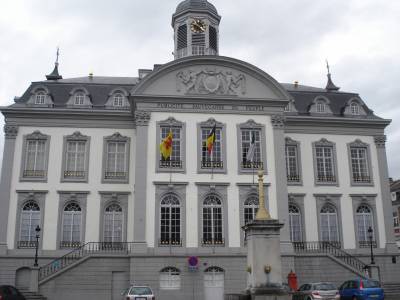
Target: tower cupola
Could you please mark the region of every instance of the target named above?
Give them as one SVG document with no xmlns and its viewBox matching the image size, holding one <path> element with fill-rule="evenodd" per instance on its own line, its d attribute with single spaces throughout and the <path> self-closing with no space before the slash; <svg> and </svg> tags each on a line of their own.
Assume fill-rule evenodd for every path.
<svg viewBox="0 0 400 300">
<path fill-rule="evenodd" d="M 178 5 L 175 12 L 172 17 L 172 26 L 174 29 L 174 55 L 175 59 L 187 56 L 206 55 L 218 55 L 219 39 L 219 25 L 221 17 L 219 15 L 214 5 L 205 0 L 185 0 Z"/>
</svg>

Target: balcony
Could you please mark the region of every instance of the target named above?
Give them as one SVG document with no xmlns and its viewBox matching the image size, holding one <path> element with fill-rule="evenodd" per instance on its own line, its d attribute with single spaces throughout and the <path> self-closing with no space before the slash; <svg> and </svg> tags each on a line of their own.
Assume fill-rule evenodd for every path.
<svg viewBox="0 0 400 300">
<path fill-rule="evenodd" d="M 127 172 L 110 172 L 106 171 L 105 174 L 105 179 L 126 179 L 127 175 Z"/>
<path fill-rule="evenodd" d="M 64 178 L 85 178 L 86 172 L 84 171 L 64 171 Z"/>
<path fill-rule="evenodd" d="M 371 180 L 370 176 L 362 176 L 354 175 L 353 173 L 353 181 L 356 183 L 370 183 L 371 181 Z"/>
<path fill-rule="evenodd" d="M 180 160 L 160 160 L 159 163 L 159 168 L 166 169 L 170 169 L 182 168 L 182 161 Z"/>
<path fill-rule="evenodd" d="M 45 177 L 47 172 L 44 170 L 24 170 L 23 173 L 23 177 L 37 178 L 41 178 Z"/>
<path fill-rule="evenodd" d="M 261 167 L 263 170 L 263 162 L 259 161 L 253 161 L 255 162 L 247 161 L 246 162 L 242 162 L 241 165 L 242 169 L 259 169 Z"/>
<path fill-rule="evenodd" d="M 178 238 L 169 239 L 165 238 L 163 239 L 159 239 L 158 243 L 159 247 L 181 247 L 182 245 L 182 239 L 176 239 Z"/>
<path fill-rule="evenodd" d="M 300 177 L 297 173 L 296 175 L 287 175 L 287 181 L 290 182 L 300 182 Z"/>
<path fill-rule="evenodd" d="M 223 169 L 223 161 L 201 161 L 201 168 L 206 169 L 213 169 L 211 168 L 218 169 Z"/>
<path fill-rule="evenodd" d="M 212 246 L 210 247 L 217 246 L 223 247 L 225 244 L 225 243 L 223 238 L 214 239 L 208 238 L 203 238 L 201 242 L 203 247 Z"/>
<path fill-rule="evenodd" d="M 36 248 L 36 241 L 18 241 L 17 245 L 19 249 Z"/>
<path fill-rule="evenodd" d="M 317 175 L 317 181 L 320 183 L 335 183 L 336 181 L 336 176 L 332 175 Z"/>
</svg>

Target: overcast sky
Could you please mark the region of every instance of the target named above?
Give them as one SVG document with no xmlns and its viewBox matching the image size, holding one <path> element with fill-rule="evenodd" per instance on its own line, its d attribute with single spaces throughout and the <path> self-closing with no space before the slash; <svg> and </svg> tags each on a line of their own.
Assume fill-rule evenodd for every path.
<svg viewBox="0 0 400 300">
<path fill-rule="evenodd" d="M 216 0 L 212 2 L 222 17 L 220 28 L 220 55 L 229 56 L 249 62 L 259 67 L 281 82 L 293 82 L 297 80 L 301 84 L 324 87 L 326 83 L 325 58 L 329 60 L 334 83 L 344 91 L 357 92 L 372 110 L 381 117 L 392 119 L 392 124 L 385 130 L 388 137 L 387 148 L 390 176 L 400 178 L 400 49 L 400 0 L 343 0 L 327 1 L 305 0 Z M 138 68 L 152 68 L 153 64 L 165 63 L 173 59 L 173 32 L 171 26 L 171 16 L 180 0 L 39 0 L 0 0 L 0 106 L 12 104 L 15 96 L 21 96 L 31 82 L 45 79 L 45 75 L 52 71 L 57 46 L 61 47 L 60 72 L 64 78 L 84 76 L 91 72 L 98 76 L 137 76 Z M 3 134 L 0 138 L 1 153 L 3 146 Z"/>
</svg>

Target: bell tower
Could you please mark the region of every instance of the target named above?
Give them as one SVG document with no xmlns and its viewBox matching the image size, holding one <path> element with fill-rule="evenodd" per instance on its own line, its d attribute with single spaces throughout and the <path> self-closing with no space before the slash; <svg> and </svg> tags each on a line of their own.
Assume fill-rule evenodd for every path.
<svg viewBox="0 0 400 300">
<path fill-rule="evenodd" d="M 178 5 L 176 10 L 172 17 L 172 26 L 174 29 L 174 58 L 176 59 L 188 56 L 207 55 L 218 55 L 219 41 L 219 25 L 221 17 L 219 16 L 215 6 L 210 3 L 206 0 L 185 0 Z"/>
</svg>

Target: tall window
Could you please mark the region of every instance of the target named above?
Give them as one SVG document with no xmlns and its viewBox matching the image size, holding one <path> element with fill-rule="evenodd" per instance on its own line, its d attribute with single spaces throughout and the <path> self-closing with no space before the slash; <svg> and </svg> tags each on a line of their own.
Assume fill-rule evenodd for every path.
<svg viewBox="0 0 400 300">
<path fill-rule="evenodd" d="M 160 273 L 160 289 L 169 290 L 177 290 L 181 288 L 181 285 L 180 272 L 177 268 L 173 267 L 168 267 L 163 269 L 162 269 Z"/>
<path fill-rule="evenodd" d="M 67 141 L 66 150 L 66 165 L 64 173 L 64 177 L 68 178 L 81 178 L 85 177 L 86 156 L 86 141 Z"/>
<path fill-rule="evenodd" d="M 369 173 L 368 163 L 367 148 L 365 147 L 357 147 L 351 146 L 350 149 L 351 163 L 353 182 L 356 183 L 367 183 L 371 181 L 371 179 Z"/>
<path fill-rule="evenodd" d="M 121 206 L 115 203 L 113 203 L 106 207 L 104 214 L 104 242 L 109 243 L 118 243 L 122 242 L 123 236 L 123 214 Z"/>
<path fill-rule="evenodd" d="M 339 242 L 339 238 L 338 219 L 336 208 L 332 205 L 330 204 L 326 204 L 321 208 L 320 213 L 321 239 L 322 241 L 335 242 Z"/>
<path fill-rule="evenodd" d="M 203 237 L 202 241 L 203 245 L 224 245 L 223 234 L 223 218 L 222 203 L 218 196 L 212 194 L 207 196 L 203 202 Z"/>
<path fill-rule="evenodd" d="M 177 197 L 172 194 L 167 194 L 161 201 L 160 231 L 160 245 L 181 245 L 181 226 L 180 203 Z"/>
<path fill-rule="evenodd" d="M 292 242 L 300 242 L 303 240 L 302 237 L 302 225 L 301 214 L 300 210 L 297 206 L 293 204 L 289 204 L 289 220 L 290 238 Z"/>
<path fill-rule="evenodd" d="M 205 168 L 208 169 L 212 168 L 221 169 L 223 168 L 222 147 L 222 137 L 221 132 L 222 134 L 222 128 L 216 128 L 215 135 L 215 140 L 213 148 L 210 154 L 208 153 L 207 144 L 207 139 L 212 129 L 212 127 L 207 128 L 203 127 L 201 129 L 201 139 L 202 147 L 201 151 L 202 155 L 201 164 L 201 168 Z"/>
<path fill-rule="evenodd" d="M 46 95 L 45 92 L 41 91 L 37 93 L 35 97 L 35 104 L 45 104 L 45 99 Z"/>
<path fill-rule="evenodd" d="M 369 227 L 374 228 L 373 224 L 373 220 L 372 211 L 370 207 L 366 205 L 361 205 L 357 208 L 356 212 L 357 234 L 359 242 L 360 247 L 370 247 L 369 240 L 369 235 L 368 231 Z M 373 242 L 374 246 L 376 246 L 376 242 L 374 237 L 373 238 Z M 374 236 L 374 231 L 373 230 L 373 234 Z"/>
<path fill-rule="evenodd" d="M 336 181 L 334 152 L 333 145 L 326 141 L 323 141 L 322 144 L 316 144 L 315 147 L 316 172 L 316 181 L 319 183 L 335 183 Z"/>
<path fill-rule="evenodd" d="M 75 105 L 83 105 L 84 103 L 85 96 L 83 92 L 79 92 L 75 94 L 75 102 L 74 100 Z"/>
<path fill-rule="evenodd" d="M 120 93 L 118 93 L 113 96 L 113 106 L 117 107 L 121 107 L 124 106 L 124 96 Z"/>
<path fill-rule="evenodd" d="M 286 169 L 287 173 L 287 178 L 288 182 L 300 182 L 299 161 L 298 152 L 298 148 L 297 143 L 292 143 L 290 144 L 286 143 L 285 148 Z"/>
<path fill-rule="evenodd" d="M 255 168 L 256 169 L 262 166 L 261 143 L 261 130 L 255 129 L 241 129 L 241 142 L 242 164 L 242 168 L 249 169 Z M 253 163 L 251 160 L 247 160 L 247 156 L 250 149 L 251 144 L 253 135 L 254 135 L 254 148 Z"/>
<path fill-rule="evenodd" d="M 255 219 L 256 214 L 258 210 L 259 206 L 258 196 L 254 195 L 250 195 L 245 201 L 244 204 L 244 223 L 246 224 L 250 222 Z"/>
<path fill-rule="evenodd" d="M 29 135 L 25 137 L 25 150 L 23 160 L 23 166 L 24 164 L 23 173 L 23 178 L 42 179 L 46 177 L 47 173 L 47 150 L 48 136 L 41 134 L 38 130 Z"/>
<path fill-rule="evenodd" d="M 41 218 L 40 209 L 39 205 L 34 201 L 28 201 L 23 207 L 21 212 L 20 225 L 20 235 L 18 244 L 19 248 L 34 248 L 36 245 L 36 230 L 35 232 L 36 227 L 40 225 Z"/>
<path fill-rule="evenodd" d="M 181 141 L 181 132 L 182 128 L 180 127 L 162 126 L 160 128 L 160 141 L 163 141 L 168 135 L 171 129 L 172 135 L 172 152 L 170 157 L 166 161 L 160 152 L 160 168 L 182 168 L 182 164 Z"/>
<path fill-rule="evenodd" d="M 352 115 L 359 115 L 360 113 L 360 108 L 358 103 L 354 102 L 353 101 L 350 105 L 350 110 Z"/>
<path fill-rule="evenodd" d="M 108 141 L 107 144 L 107 153 L 106 162 L 105 179 L 125 179 L 127 176 L 127 142 L 120 142 Z"/>
<path fill-rule="evenodd" d="M 318 101 L 316 104 L 316 112 L 319 113 L 325 113 L 326 109 L 326 104 L 322 101 Z"/>
<path fill-rule="evenodd" d="M 63 213 L 62 226 L 62 234 L 61 247 L 69 247 L 67 248 L 75 247 L 79 247 L 81 240 L 81 228 L 82 216 L 81 207 L 76 202 L 71 202 L 65 206 Z"/>
</svg>

